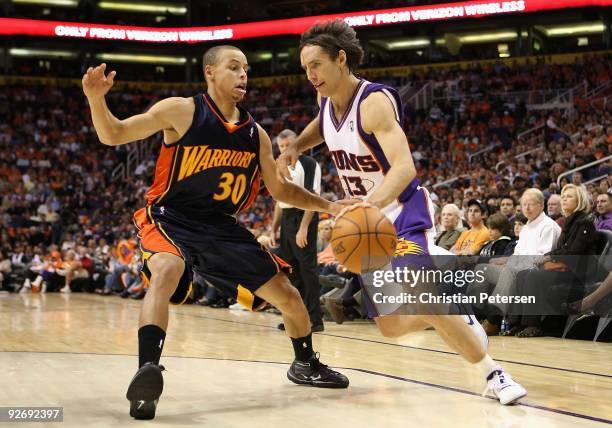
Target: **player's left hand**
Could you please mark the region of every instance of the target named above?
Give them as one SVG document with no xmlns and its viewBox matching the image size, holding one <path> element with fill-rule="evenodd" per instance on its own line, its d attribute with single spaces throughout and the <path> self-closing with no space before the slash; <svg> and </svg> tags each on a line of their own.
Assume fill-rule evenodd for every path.
<svg viewBox="0 0 612 428">
<path fill-rule="evenodd" d="M 304 248 L 308 243 L 307 239 L 307 235 L 308 229 L 304 230 L 301 228 L 297 231 L 296 238 L 296 243 L 299 248 Z"/>
<path fill-rule="evenodd" d="M 356 199 L 346 199 L 337 201 L 337 203 L 342 204 L 343 208 L 336 216 L 338 218 L 345 214 L 347 212 L 355 209 L 361 207 L 373 207 L 373 205 L 364 200 Z"/>
<path fill-rule="evenodd" d="M 338 217 L 341 212 L 347 207 L 354 205 L 361 201 L 356 199 L 344 199 L 333 202 L 329 201 L 329 209 L 326 211 L 335 216 Z"/>
</svg>

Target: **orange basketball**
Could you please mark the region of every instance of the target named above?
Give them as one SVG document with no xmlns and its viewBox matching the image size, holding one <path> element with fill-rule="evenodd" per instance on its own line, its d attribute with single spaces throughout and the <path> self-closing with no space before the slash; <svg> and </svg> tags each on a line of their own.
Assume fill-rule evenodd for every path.
<svg viewBox="0 0 612 428">
<path fill-rule="evenodd" d="M 392 224 L 380 210 L 374 207 L 357 207 L 338 217 L 332 231 L 331 244 L 336 260 L 350 271 L 358 274 L 363 272 L 381 268 L 388 264 L 395 252 L 397 241 L 396 231 Z"/>
</svg>

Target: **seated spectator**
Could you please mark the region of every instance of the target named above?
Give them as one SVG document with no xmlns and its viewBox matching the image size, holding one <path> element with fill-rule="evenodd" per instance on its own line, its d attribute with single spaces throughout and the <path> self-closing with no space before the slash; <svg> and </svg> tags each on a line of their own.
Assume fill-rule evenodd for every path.
<svg viewBox="0 0 612 428">
<path fill-rule="evenodd" d="M 64 287 L 59 290 L 60 292 L 65 293 L 71 293 L 71 284 L 73 279 L 82 278 L 89 278 L 89 273 L 83 266 L 80 260 L 78 260 L 75 251 L 71 250 L 67 250 L 66 254 L 62 268 L 58 270 L 58 274 L 65 277 Z"/>
<path fill-rule="evenodd" d="M 478 254 L 483 245 L 489 240 L 489 232 L 483 221 L 483 216 L 485 213 L 486 209 L 483 203 L 475 199 L 470 199 L 467 204 L 467 218 L 470 228 L 469 230 L 462 232 L 454 246 L 451 248 L 451 252 L 457 255 L 464 255 L 469 256 Z"/>
<path fill-rule="evenodd" d="M 511 257 L 500 257 L 493 259 L 487 265 L 477 265 L 475 269 L 484 273 L 486 282 L 470 289 L 471 293 L 488 292 L 494 295 L 509 296 L 514 294 L 516 286 L 516 277 L 519 271 L 536 268 L 545 255 L 554 248 L 561 232 L 561 227 L 544 213 L 544 196 L 539 189 L 532 188 L 526 190 L 521 197 L 521 210 L 529 222 L 522 228 L 518 242 Z M 507 312 L 508 306 L 500 305 L 486 305 L 482 310 L 488 315 L 482 324 L 488 335 L 496 335 L 499 331 L 503 314 Z"/>
<path fill-rule="evenodd" d="M 7 290 L 8 292 L 8 288 L 5 283 L 5 279 L 7 275 L 11 273 L 12 268 L 11 267 L 11 260 L 7 256 L 6 252 L 4 250 L 0 250 L 0 290 Z"/>
<path fill-rule="evenodd" d="M 598 195 L 596 201 L 596 211 L 598 215 L 596 226 L 596 230 L 607 230 L 612 231 L 612 192 L 608 191 L 607 193 L 603 193 Z"/>
<path fill-rule="evenodd" d="M 586 276 L 585 267 L 586 258 L 577 256 L 596 255 L 598 242 L 596 229 L 592 218 L 589 214 L 591 209 L 588 195 L 584 187 L 568 184 L 563 189 L 561 195 L 561 202 L 562 210 L 566 218 L 565 224 L 555 248 L 539 262 L 540 269 L 522 272 L 517 288 L 517 295 L 524 296 L 534 296 L 539 305 L 514 305 L 511 311 L 512 315 L 509 320 L 510 329 L 504 334 L 522 337 L 538 337 L 543 335 L 541 324 L 542 303 L 545 302 L 552 286 L 556 284 L 572 283 L 577 284 L 583 283 Z"/>
<path fill-rule="evenodd" d="M 333 221 L 328 219 L 329 220 L 324 220 L 320 221 L 318 226 L 317 249 L 317 253 L 319 253 L 327 248 L 329 244 L 333 227 Z"/>
<path fill-rule="evenodd" d="M 490 240 L 480 249 L 478 263 L 485 263 L 494 257 L 507 256 L 506 249 L 512 239 L 510 237 L 511 224 L 507 217 L 501 213 L 497 213 L 488 218 L 487 224 Z"/>
<path fill-rule="evenodd" d="M 516 201 L 512 196 L 508 195 L 501 196 L 500 204 L 499 209 L 500 207 L 500 212 L 504 215 L 511 221 L 513 220 L 516 213 Z"/>
<path fill-rule="evenodd" d="M 555 220 L 560 227 L 563 227 L 563 223 L 565 222 L 565 218 L 563 215 L 561 207 L 561 199 L 560 195 L 552 194 L 549 198 L 547 202 L 547 211 L 548 215 L 551 219 Z"/>
<path fill-rule="evenodd" d="M 436 245 L 445 249 L 446 250 L 450 250 L 455 245 L 461 234 L 461 221 L 459 208 L 454 203 L 444 205 L 441 215 L 441 225 L 443 229 L 438 235 L 435 240 Z"/>
<path fill-rule="evenodd" d="M 515 238 L 510 241 L 506 247 L 504 252 L 506 253 L 505 255 L 509 256 L 513 255 L 516 246 L 518 242 L 519 236 L 523 228 L 527 222 L 527 218 L 519 212 L 514 218 L 513 235 Z"/>
</svg>

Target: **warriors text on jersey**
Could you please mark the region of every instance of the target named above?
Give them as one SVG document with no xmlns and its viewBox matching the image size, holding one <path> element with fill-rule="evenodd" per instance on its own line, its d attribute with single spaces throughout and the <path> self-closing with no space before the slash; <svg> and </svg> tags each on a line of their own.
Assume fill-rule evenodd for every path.
<svg viewBox="0 0 612 428">
<path fill-rule="evenodd" d="M 249 207 L 257 193 L 259 188 L 259 135 L 257 125 L 249 113 L 240 108 L 240 120 L 237 124 L 227 123 L 209 95 L 205 93 L 194 97 L 195 109 L 192 125 L 184 136 L 176 142 L 169 145 L 163 144 L 157 163 L 154 182 L 146 195 L 148 204 L 163 205 L 180 211 L 192 218 L 212 214 L 225 214 L 232 215 Z"/>
</svg>

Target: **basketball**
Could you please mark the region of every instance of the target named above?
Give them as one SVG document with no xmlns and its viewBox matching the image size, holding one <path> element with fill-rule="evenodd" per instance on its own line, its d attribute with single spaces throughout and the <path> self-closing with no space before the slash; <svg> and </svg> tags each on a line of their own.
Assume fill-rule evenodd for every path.
<svg viewBox="0 0 612 428">
<path fill-rule="evenodd" d="M 331 237 L 331 246 L 337 261 L 350 271 L 359 274 L 364 272 L 381 268 L 389 263 L 394 253 L 397 242 L 396 231 L 394 227 L 384 214 L 377 208 L 370 206 L 366 207 L 358 207 L 346 212 L 336 220 Z"/>
</svg>

